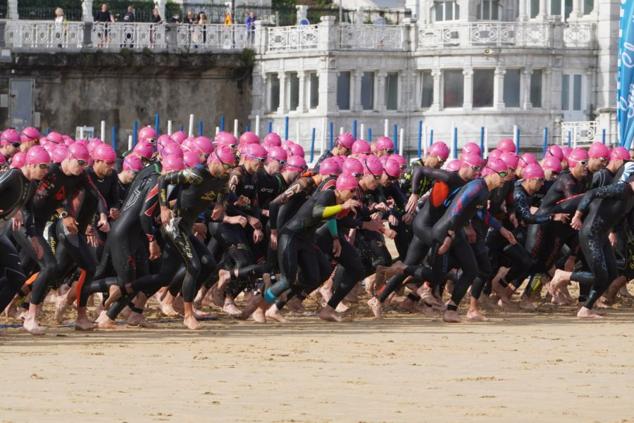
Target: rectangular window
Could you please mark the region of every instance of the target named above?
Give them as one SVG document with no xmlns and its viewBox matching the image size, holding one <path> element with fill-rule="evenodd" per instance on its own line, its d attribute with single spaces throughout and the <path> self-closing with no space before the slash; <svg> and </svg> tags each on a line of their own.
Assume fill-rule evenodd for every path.
<svg viewBox="0 0 634 423">
<path fill-rule="evenodd" d="M 337 105 L 339 110 L 350 110 L 350 104 L 351 72 L 340 72 L 337 79 Z"/>
<path fill-rule="evenodd" d="M 319 79 L 318 74 L 314 72 L 309 74 L 310 94 L 310 100 L 309 104 L 311 109 L 316 109 L 319 104 Z"/>
<path fill-rule="evenodd" d="M 530 80 L 530 102 L 533 108 L 542 108 L 542 70 L 533 70 Z"/>
<path fill-rule="evenodd" d="M 375 72 L 363 72 L 361 80 L 361 105 L 363 110 L 374 110 L 374 94 L 375 76 Z"/>
<path fill-rule="evenodd" d="M 269 112 L 275 112 L 278 110 L 280 103 L 280 82 L 279 78 L 277 74 L 269 74 Z"/>
<path fill-rule="evenodd" d="M 531 0 L 530 5 L 530 17 L 533 18 L 537 17 L 540 11 L 539 12 L 539 8 L 540 0 Z"/>
<path fill-rule="evenodd" d="M 593 11 L 594 7 L 594 0 L 584 0 L 584 12 L 583 10 L 584 15 L 590 14 Z"/>
<path fill-rule="evenodd" d="M 473 107 L 493 107 L 494 89 L 494 69 L 476 69 L 473 74 Z"/>
<path fill-rule="evenodd" d="M 434 3 L 435 15 L 435 21 L 444 21 L 459 20 L 459 6 L 455 0 L 439 0 Z"/>
<path fill-rule="evenodd" d="M 462 70 L 445 70 L 443 73 L 443 107 L 448 108 L 463 107 L 464 89 L 464 79 Z"/>
<path fill-rule="evenodd" d="M 425 70 L 421 72 L 421 85 L 422 89 L 421 100 L 421 108 L 428 108 L 432 106 L 433 100 L 433 88 L 434 84 L 432 75 L 430 70 Z"/>
<path fill-rule="evenodd" d="M 562 75 L 562 87 L 561 96 L 562 110 L 569 110 L 569 95 L 570 83 L 569 85 L 570 76 L 568 75 Z"/>
<path fill-rule="evenodd" d="M 385 92 L 385 104 L 387 110 L 398 110 L 398 75 L 397 71 L 392 73 L 388 73 L 386 77 Z"/>
<path fill-rule="evenodd" d="M 551 15 L 561 15 L 561 1 L 563 0 L 551 0 Z"/>
<path fill-rule="evenodd" d="M 504 99 L 505 107 L 520 107 L 520 69 L 507 69 L 504 77 L 504 93 L 503 97 Z"/>
<path fill-rule="evenodd" d="M 576 74 L 573 78 L 573 111 L 581 111 L 582 109 L 581 105 L 582 101 L 581 102 L 582 96 L 582 75 Z"/>
<path fill-rule="evenodd" d="M 299 80 L 297 72 L 292 72 L 288 74 L 289 99 L 289 111 L 297 111 L 299 104 Z"/>
</svg>

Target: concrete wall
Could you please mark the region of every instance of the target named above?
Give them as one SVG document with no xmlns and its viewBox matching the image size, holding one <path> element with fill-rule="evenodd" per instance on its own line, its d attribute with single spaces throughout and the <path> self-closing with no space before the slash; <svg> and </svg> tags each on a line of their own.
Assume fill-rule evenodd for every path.
<svg viewBox="0 0 634 423">
<path fill-rule="evenodd" d="M 247 55 L 227 54 L 190 55 L 133 53 L 124 51 L 120 53 L 41 54 L 13 53 L 10 63 L 0 63 L 0 92 L 6 93 L 10 78 L 30 78 L 34 79 L 33 110 L 42 117 L 38 126 L 45 130 L 49 128 L 73 135 L 76 127 L 81 125 L 94 126 L 97 135 L 100 121 L 107 120 L 107 140 L 110 141 L 112 124 L 118 127 L 117 137 L 120 142 L 126 139 L 136 119 L 141 125 L 154 124 L 154 112 L 160 113 L 162 130 L 166 129 L 168 118 L 174 121 L 174 131 L 182 126 L 187 127 L 190 113 L 195 113 L 197 129 L 199 120 L 203 119 L 206 135 L 212 135 L 221 115 L 225 115 L 225 121 L 232 124 L 234 117 L 246 124 L 251 106 L 251 76 L 252 66 Z M 0 123 L 4 127 L 9 127 L 7 109 L 0 116 Z"/>
</svg>

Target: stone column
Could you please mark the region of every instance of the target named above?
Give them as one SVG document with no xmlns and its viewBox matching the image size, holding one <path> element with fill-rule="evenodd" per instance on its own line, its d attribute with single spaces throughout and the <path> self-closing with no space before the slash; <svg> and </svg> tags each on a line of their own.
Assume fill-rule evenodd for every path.
<svg viewBox="0 0 634 423">
<path fill-rule="evenodd" d="M 306 89 L 306 71 L 299 71 L 298 74 L 299 84 L 298 103 L 298 111 L 303 113 L 307 111 L 306 100 L 307 96 L 305 95 Z"/>
<path fill-rule="evenodd" d="M 473 108 L 473 69 L 469 68 L 463 70 L 464 81 L 463 85 L 464 89 L 464 95 L 463 108 L 465 111 L 469 111 Z"/>
<path fill-rule="evenodd" d="M 442 95 L 441 90 L 441 78 L 442 72 L 438 69 L 431 71 L 433 79 L 433 99 L 431 107 L 431 111 L 440 111 L 440 99 Z"/>
<path fill-rule="evenodd" d="M 17 20 L 19 19 L 18 8 L 18 0 L 8 0 L 7 3 L 7 18 L 10 20 Z"/>
<path fill-rule="evenodd" d="M 93 22 L 94 20 L 93 14 L 92 12 L 93 4 L 93 0 L 83 0 L 82 3 L 82 21 L 85 22 Z"/>
<path fill-rule="evenodd" d="M 280 90 L 279 95 L 280 99 L 278 108 L 277 113 L 282 115 L 286 114 L 288 110 L 288 106 L 287 101 L 288 101 L 286 93 L 287 91 L 287 80 L 285 72 L 279 72 L 278 74 Z"/>
<path fill-rule="evenodd" d="M 560 99 L 560 92 L 556 93 L 553 92 L 553 85 L 552 81 L 553 77 L 553 73 L 549 67 L 547 67 L 543 70 L 542 79 L 543 77 L 542 100 L 542 107 L 552 113 L 553 111 L 553 98 Z M 559 96 L 556 95 L 559 94 Z"/>
<path fill-rule="evenodd" d="M 528 110 L 532 108 L 532 105 L 530 99 L 530 92 L 531 88 L 530 85 L 532 72 L 532 68 L 526 68 L 521 71 L 520 92 L 520 107 L 525 110 Z"/>
<path fill-rule="evenodd" d="M 527 12 L 527 0 L 519 0 L 519 4 L 518 2 L 519 7 L 518 16 L 518 20 L 522 22 L 526 20 L 529 15 Z"/>
<path fill-rule="evenodd" d="M 549 4 L 549 1 L 545 0 L 540 0 L 539 3 L 539 11 L 537 15 L 537 18 L 541 20 L 545 20 L 549 13 L 547 9 Z"/>
<path fill-rule="evenodd" d="M 573 7 L 569 17 L 570 20 L 577 20 L 581 17 L 583 16 L 583 7 L 582 0 L 573 0 Z M 596 0 L 594 1 L 598 1 L 600 0 Z"/>
<path fill-rule="evenodd" d="M 337 32 L 335 26 L 335 16 L 322 16 L 318 31 L 319 41 L 318 39 L 319 50 L 328 51 L 334 49 L 337 36 Z"/>
<path fill-rule="evenodd" d="M 357 112 L 361 110 L 361 86 L 362 72 L 358 70 L 351 71 L 351 111 Z"/>
<path fill-rule="evenodd" d="M 375 109 L 381 112 L 386 112 L 385 95 L 386 79 L 387 73 L 383 71 L 377 73 L 377 84 L 378 86 L 377 91 L 377 95 L 375 99 L 376 102 Z"/>
<path fill-rule="evenodd" d="M 504 80 L 504 76 L 507 70 L 499 67 L 495 69 L 494 76 L 494 106 L 496 110 L 501 110 L 505 108 L 503 93 Z"/>
</svg>

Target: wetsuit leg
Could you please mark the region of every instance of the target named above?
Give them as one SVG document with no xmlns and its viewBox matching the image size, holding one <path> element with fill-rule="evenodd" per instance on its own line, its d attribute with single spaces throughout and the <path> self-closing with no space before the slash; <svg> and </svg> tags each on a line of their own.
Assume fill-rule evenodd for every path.
<svg viewBox="0 0 634 423">
<path fill-rule="evenodd" d="M 489 258 L 489 253 L 486 245 L 483 240 L 478 240 L 476 243 L 471 245 L 473 251 L 475 256 L 478 269 L 478 274 L 473 283 L 471 293 L 474 298 L 479 299 L 485 284 L 489 281 L 492 275 L 492 270 Z"/>
<path fill-rule="evenodd" d="M 454 285 L 452 296 L 452 302 L 456 305 L 447 305 L 448 309 L 453 310 L 457 310 L 459 304 L 478 273 L 478 265 L 475 254 L 467 240 L 463 229 L 459 229 L 456 233 L 451 246 L 451 254 L 462 270 L 462 273 Z"/>
<path fill-rule="evenodd" d="M 41 263 L 41 269 L 36 279 L 32 285 L 31 304 L 40 305 L 45 299 L 49 286 L 57 282 L 58 274 L 57 262 L 51 247 L 41 234 L 34 237 L 36 243 L 40 246 L 43 252 L 43 255 L 40 261 Z"/>
<path fill-rule="evenodd" d="M 354 287 L 358 283 L 365 277 L 365 270 L 362 264 L 361 258 L 356 250 L 347 240 L 341 239 L 341 254 L 338 260 L 340 264 L 337 266 L 337 270 L 333 279 L 333 294 L 328 304 L 331 308 L 335 309 L 338 305 L 348 294 Z"/>
<path fill-rule="evenodd" d="M 428 251 L 428 246 L 416 236 L 414 236 L 407 252 L 404 262 L 405 265 L 413 266 L 421 264 Z M 396 275 L 389 279 L 380 294 L 378 298 L 380 302 L 384 302 L 392 293 L 399 289 L 403 282 L 408 276 L 404 274 Z"/>
<path fill-rule="evenodd" d="M 22 269 L 17 250 L 7 237 L 4 235 L 0 237 L 0 273 L 3 277 L 0 286 L 0 313 L 6 308 L 20 289 L 26 277 Z"/>
<path fill-rule="evenodd" d="M 289 289 L 296 278 L 298 270 L 298 257 L 301 246 L 306 244 L 306 240 L 299 240 L 292 234 L 282 232 L 278 239 L 278 262 L 280 266 L 280 280 L 265 291 L 264 297 L 267 302 L 271 304 L 275 302 L 277 298 L 284 292 Z"/>
</svg>

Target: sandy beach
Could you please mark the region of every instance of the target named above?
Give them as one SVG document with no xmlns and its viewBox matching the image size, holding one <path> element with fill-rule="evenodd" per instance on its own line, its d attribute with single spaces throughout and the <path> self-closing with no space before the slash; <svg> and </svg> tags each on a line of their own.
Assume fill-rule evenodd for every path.
<svg viewBox="0 0 634 423">
<path fill-rule="evenodd" d="M 3 380 L 0 389 L 0 421 L 5 422 L 209 422 L 443 422 L 454 421 L 531 422 L 634 422 L 634 355 L 634 313 L 629 307 L 612 311 L 606 320 L 589 322 L 574 319 L 574 307 L 555 311 L 544 305 L 539 312 L 489 312 L 490 322 L 447 325 L 438 318 L 391 313 L 382 321 L 371 320 L 363 307 L 351 323 L 327 324 L 314 317 L 292 317 L 290 324 L 258 324 L 224 319 L 204 323 L 203 331 L 192 332 L 182 329 L 179 320 L 159 319 L 156 329 L 125 329 L 107 332 L 78 333 L 68 327 L 52 328 L 45 337 L 35 338 L 11 327 L 0 338 L 0 366 Z"/>
</svg>

